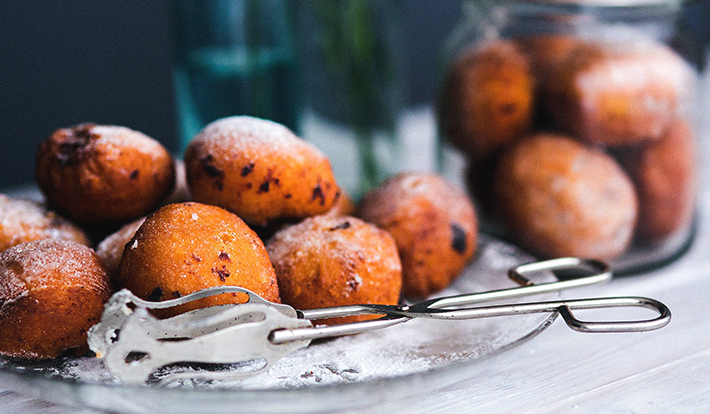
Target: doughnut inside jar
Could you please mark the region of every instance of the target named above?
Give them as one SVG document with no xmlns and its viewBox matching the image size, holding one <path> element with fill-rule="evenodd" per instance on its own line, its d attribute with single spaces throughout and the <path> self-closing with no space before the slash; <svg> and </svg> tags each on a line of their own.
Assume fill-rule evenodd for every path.
<svg viewBox="0 0 710 414">
<path fill-rule="evenodd" d="M 607 260 L 614 259 L 624 252 L 631 242 L 638 214 L 638 201 L 632 181 L 611 156 L 561 135 L 537 134 L 522 141 L 502 156 L 496 171 L 494 182 L 495 193 L 502 217 L 517 241 L 531 252 L 542 257 L 576 256 Z"/>
</svg>

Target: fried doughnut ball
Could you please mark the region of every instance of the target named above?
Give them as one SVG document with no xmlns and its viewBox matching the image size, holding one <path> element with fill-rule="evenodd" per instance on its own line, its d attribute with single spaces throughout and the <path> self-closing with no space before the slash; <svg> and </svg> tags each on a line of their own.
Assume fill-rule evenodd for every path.
<svg viewBox="0 0 710 414">
<path fill-rule="evenodd" d="M 397 304 L 402 281 L 401 266 L 394 240 L 389 234 L 373 225 L 353 217 L 343 216 L 337 217 L 324 215 L 306 219 L 300 223 L 283 229 L 267 242 L 267 249 L 275 268 L 283 302 L 299 309 L 310 309 L 355 304 Z M 319 320 L 319 324 L 372 319 L 371 315 L 354 317 Z"/>
<path fill-rule="evenodd" d="M 161 301 L 180 297 L 209 287 L 227 285 L 238 286 L 251 290 L 271 302 L 279 302 L 279 292 L 275 273 L 262 242 L 252 230 L 237 216 L 219 207 L 190 202 L 164 206 L 148 217 L 125 247 L 118 271 L 118 283 L 120 288 L 127 288 L 137 296 L 150 301 Z M 190 310 L 224 304 L 246 302 L 246 294 L 224 294 L 198 300 L 177 308 L 158 312 L 162 316 L 170 316 Z"/>
<path fill-rule="evenodd" d="M 521 38 L 515 40 L 521 53 L 528 57 L 532 71 L 538 81 L 547 81 L 548 77 L 552 70 L 565 59 L 571 50 L 578 45 L 579 40 L 571 36 L 555 34 L 546 34 Z"/>
<path fill-rule="evenodd" d="M 127 222 L 148 214 L 171 192 L 175 183 L 175 170 L 172 156 L 160 143 L 141 133 L 124 127 L 82 124 L 69 128 L 59 129 L 40 145 L 37 155 L 36 175 L 38 184 L 50 205 L 77 222 L 88 224 L 103 224 Z"/>
<path fill-rule="evenodd" d="M 389 179 L 379 187 L 366 194 L 360 206 L 359 216 L 364 220 L 370 222 L 387 231 L 394 237 L 402 263 L 403 277 L 403 296 L 418 298 L 425 297 L 446 287 L 456 278 L 473 255 L 476 249 L 477 233 L 477 221 L 473 205 L 464 192 L 437 175 L 422 173 L 402 173 Z"/>
<path fill-rule="evenodd" d="M 627 145 L 650 139 L 659 139 L 674 119 L 684 110 L 694 83 L 692 69 L 675 52 L 663 45 L 637 42 L 625 44 L 600 44 L 583 43 L 574 48 L 563 62 L 555 67 L 551 76 L 556 82 L 547 82 L 546 103 L 557 124 L 574 135 L 592 143 L 598 143 L 610 146 Z"/>
<path fill-rule="evenodd" d="M 191 141 L 186 150 L 185 161 L 189 189 L 195 201 L 216 205 L 233 212 L 251 225 L 264 226 L 275 220 L 298 219 L 327 212 L 334 205 L 339 193 L 328 159 L 314 147 L 299 138 L 284 126 L 267 120 L 244 116 L 238 116 L 218 120 L 208 125 Z"/>
<path fill-rule="evenodd" d="M 73 241 L 83 245 L 89 246 L 90 242 L 87 236 L 81 229 L 52 211 L 47 210 L 42 204 L 29 200 L 11 198 L 0 193 L 0 252 L 18 244 L 31 241 L 50 238 Z"/>
<path fill-rule="evenodd" d="M 129 243 L 137 231 L 146 219 L 143 217 L 125 225 L 99 243 L 96 249 L 96 253 L 102 260 L 105 266 L 107 273 L 112 281 L 116 283 L 117 274 L 119 265 L 122 258 L 125 246 Z"/>
<path fill-rule="evenodd" d="M 558 81 L 553 75 L 558 65 L 563 62 L 571 51 L 578 45 L 579 39 L 569 36 L 554 34 L 547 34 L 521 38 L 515 40 L 519 50 L 528 58 L 535 81 L 535 124 L 538 129 L 556 129 L 551 116 L 547 110 L 547 106 L 538 104 L 551 99 L 545 95 L 550 88 L 549 83 Z"/>
<path fill-rule="evenodd" d="M 640 239 L 647 241 L 655 241 L 664 239 L 689 226 L 693 215 L 697 188 L 695 140 L 689 124 L 683 120 L 676 120 L 660 140 L 648 143 L 640 148 L 628 150 L 620 157 L 636 187 L 639 200 L 639 214 L 636 232 Z"/>
<path fill-rule="evenodd" d="M 534 84 L 527 59 L 518 51 L 512 42 L 496 41 L 467 51 L 456 61 L 445 79 L 438 105 L 438 110 L 441 130 L 444 137 L 474 160 L 484 158 L 527 133 L 532 123 Z"/>
<path fill-rule="evenodd" d="M 503 217 L 514 237 L 531 252 L 545 257 L 576 256 L 600 259 L 612 259 L 624 252 L 631 241 L 638 212 L 638 203 L 632 182 L 613 158 L 599 151 L 591 149 L 576 141 L 557 135 L 539 134 L 522 141 L 502 157 L 494 179 L 494 188 Z"/>
<path fill-rule="evenodd" d="M 326 215 L 335 216 L 352 216 L 356 213 L 357 207 L 355 203 L 352 199 L 348 194 L 341 190 L 340 196 L 338 198 L 332 208 L 325 213 Z"/>
<path fill-rule="evenodd" d="M 53 358 L 69 354 L 80 355 L 88 351 L 87 330 L 101 319 L 104 304 L 111 294 L 108 277 L 100 260 L 90 248 L 70 241 L 45 239 L 17 245 L 0 253 L 0 354 L 11 357 L 37 359 Z"/>
</svg>

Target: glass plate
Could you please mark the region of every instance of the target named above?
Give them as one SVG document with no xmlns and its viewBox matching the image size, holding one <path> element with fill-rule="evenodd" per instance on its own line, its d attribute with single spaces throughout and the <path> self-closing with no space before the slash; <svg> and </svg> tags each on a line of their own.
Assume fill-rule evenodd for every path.
<svg viewBox="0 0 710 414">
<path fill-rule="evenodd" d="M 316 343 L 290 354 L 276 364 L 270 371 L 248 379 L 233 381 L 186 381 L 166 386 L 124 386 L 113 379 L 99 359 L 88 357 L 63 359 L 51 362 L 31 363 L 0 358 L 0 387 L 56 403 L 89 407 L 117 412 L 174 413 L 192 412 L 233 413 L 331 412 L 344 407 L 356 409 L 439 389 L 463 379 L 462 375 L 470 373 L 476 361 L 515 346 L 545 329 L 557 318 L 554 313 L 523 315 L 474 320 L 452 321 L 418 319 L 378 331 Z M 437 296 L 514 287 L 505 274 L 509 268 L 532 260 L 513 247 L 496 240 L 482 240 L 477 259 L 468 267 L 454 285 Z M 557 293 L 536 296 L 535 301 L 560 297 Z"/>
</svg>

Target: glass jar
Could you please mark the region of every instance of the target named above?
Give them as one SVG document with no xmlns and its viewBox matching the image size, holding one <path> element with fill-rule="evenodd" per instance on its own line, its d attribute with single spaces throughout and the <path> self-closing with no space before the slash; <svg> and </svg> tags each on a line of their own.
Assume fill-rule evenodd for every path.
<svg viewBox="0 0 710 414">
<path fill-rule="evenodd" d="M 681 254 L 691 242 L 698 182 L 697 151 L 698 85 L 703 76 L 703 49 L 683 27 L 682 2 L 663 0 L 571 0 L 529 1 L 468 1 L 463 21 L 451 36 L 437 105 L 439 132 L 445 144 L 443 157 L 463 160 L 465 181 L 476 201 L 483 231 L 511 240 L 539 257 L 580 256 L 609 260 L 617 273 L 637 272 L 666 263 Z M 444 160 L 445 167 L 456 163 Z"/>
<path fill-rule="evenodd" d="M 235 115 L 248 115 L 272 120 L 296 130 L 300 103 L 297 91 L 297 75 L 292 6 L 288 0 L 212 0 L 206 1 L 176 0 L 170 2 L 175 46 L 175 63 L 173 74 L 180 140 L 180 150 L 184 149 L 192 138 L 207 124 L 218 119 Z"/>
</svg>

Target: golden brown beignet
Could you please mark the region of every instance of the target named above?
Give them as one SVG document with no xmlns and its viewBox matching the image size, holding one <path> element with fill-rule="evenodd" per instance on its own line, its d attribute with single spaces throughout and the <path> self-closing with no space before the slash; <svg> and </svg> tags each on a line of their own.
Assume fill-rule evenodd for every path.
<svg viewBox="0 0 710 414">
<path fill-rule="evenodd" d="M 533 118 L 533 107 L 534 83 L 527 60 L 516 48 L 512 42 L 504 41 L 497 41 L 482 45 L 474 49 L 464 52 L 454 64 L 445 79 L 438 106 L 440 124 L 442 135 L 471 158 L 476 160 L 486 158 L 506 145 L 525 135 L 530 128 Z"/>
<path fill-rule="evenodd" d="M 446 287 L 456 278 L 475 253 L 477 237 L 477 221 L 473 204 L 464 192 L 437 175 L 421 173 L 403 173 L 389 179 L 379 187 L 366 194 L 360 206 L 359 215 L 363 220 L 373 223 L 390 233 L 395 240 L 402 264 L 403 278 L 403 296 L 418 298 L 425 297 Z"/>
<path fill-rule="evenodd" d="M 651 139 L 659 139 L 677 116 L 685 111 L 692 88 L 694 76 L 688 64 L 672 50 L 661 44 L 635 42 L 627 44 L 603 44 L 581 43 L 570 52 L 561 64 L 557 65 L 550 77 L 556 81 L 546 83 L 547 89 L 544 93 L 546 104 L 556 123 L 574 136 L 590 142 L 611 146 L 628 145 Z"/>
<path fill-rule="evenodd" d="M 118 271 L 118 284 L 120 288 L 126 288 L 143 299 L 157 301 L 172 299 L 210 287 L 228 285 L 244 287 L 273 302 L 279 302 L 279 291 L 275 273 L 263 244 L 254 232 L 237 216 L 219 207 L 192 202 L 164 206 L 148 217 L 125 247 Z M 169 311 L 155 312 L 162 316 L 168 316 L 194 309 L 216 305 L 245 302 L 246 298 L 244 294 L 225 294 L 202 299 Z"/>
<path fill-rule="evenodd" d="M 296 136 L 284 126 L 267 120 L 244 116 L 238 116 L 218 120 L 205 127 L 188 145 L 185 155 L 185 163 L 190 193 L 195 201 L 216 205 L 231 211 L 251 225 L 264 226 L 275 220 L 298 219 L 327 212 L 333 205 L 338 197 L 339 191 L 327 158 L 313 146 Z"/>
<path fill-rule="evenodd" d="M 550 83 L 558 82 L 554 75 L 558 71 L 557 66 L 563 62 L 574 48 L 579 44 L 580 40 L 573 37 L 560 34 L 545 34 L 517 39 L 515 41 L 519 51 L 528 58 L 535 82 L 535 102 L 534 106 L 535 116 L 535 129 L 556 130 L 560 128 L 555 125 L 546 105 L 540 104 L 551 99 L 546 95 L 551 88 Z"/>
<path fill-rule="evenodd" d="M 106 270 L 112 282 L 115 284 L 116 282 L 119 265 L 122 258 L 125 246 L 129 243 L 137 231 L 146 219 L 143 217 L 125 225 L 118 230 L 101 241 L 96 248 L 96 253 L 102 260 L 106 268 Z"/>
<path fill-rule="evenodd" d="M 621 158 L 622 165 L 626 167 L 635 185 L 639 200 L 639 215 L 636 232 L 640 239 L 646 241 L 656 241 L 672 236 L 676 231 L 690 225 L 694 210 L 697 191 L 697 165 L 695 140 L 689 124 L 683 120 L 677 120 L 668 129 L 661 139 L 623 152 Z"/>
<path fill-rule="evenodd" d="M 90 124 L 82 124 L 76 126 L 55 131 L 40 147 L 37 154 L 36 176 L 38 184 L 50 205 L 77 222 L 89 224 L 114 224 L 134 220 L 151 212 L 173 189 L 175 182 L 175 171 L 173 158 L 160 143 L 141 133 L 121 126 L 106 126 Z"/>
<path fill-rule="evenodd" d="M 499 207 L 506 223 L 514 237 L 531 252 L 546 257 L 575 256 L 608 260 L 616 257 L 625 251 L 631 240 L 638 213 L 638 202 L 632 182 L 613 158 L 576 141 L 557 135 L 539 134 L 522 141 L 502 157 L 496 173 L 494 184 Z"/>
<path fill-rule="evenodd" d="M 546 79 L 555 68 L 566 58 L 570 51 L 579 44 L 580 40 L 573 37 L 560 34 L 545 34 L 516 39 L 515 41 L 519 51 L 529 58 L 530 65 L 533 73 L 536 79 Z"/>
<path fill-rule="evenodd" d="M 310 309 L 355 304 L 397 304 L 402 281 L 401 266 L 394 240 L 389 234 L 373 225 L 353 217 L 324 215 L 306 219 L 300 223 L 283 229 L 267 242 L 267 248 L 277 274 L 282 301 L 298 309 Z M 318 321 L 318 323 L 329 323 L 371 319 L 370 315 Z"/>
<path fill-rule="evenodd" d="M 100 260 L 90 248 L 70 241 L 45 239 L 17 245 L 0 253 L 0 354 L 12 357 L 38 359 L 54 358 L 69 353 L 79 355 L 88 351 L 87 330 L 100 320 L 104 305 L 111 293 L 108 277 Z"/>
<path fill-rule="evenodd" d="M 351 216 L 355 215 L 357 208 L 356 204 L 348 194 L 341 190 L 340 194 L 332 208 L 325 213 L 325 215 L 334 216 Z"/>
<path fill-rule="evenodd" d="M 49 238 L 73 241 L 83 245 L 90 246 L 89 238 L 81 229 L 59 215 L 49 210 L 41 204 L 30 200 L 11 198 L 0 193 L 0 251 L 22 243 Z"/>
</svg>

